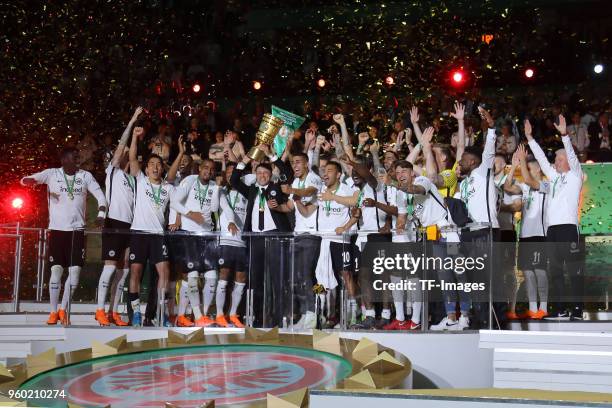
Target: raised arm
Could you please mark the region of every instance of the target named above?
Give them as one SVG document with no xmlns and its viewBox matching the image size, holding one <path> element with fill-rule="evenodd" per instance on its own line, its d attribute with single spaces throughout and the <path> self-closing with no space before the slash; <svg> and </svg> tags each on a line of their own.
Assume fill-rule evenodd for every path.
<svg viewBox="0 0 612 408">
<path fill-rule="evenodd" d="M 570 138 L 567 132 L 566 120 L 563 115 L 559 115 L 559 125 L 555 124 L 554 125 L 559 132 L 561 136 L 564 147 L 567 157 L 568 163 L 570 167 L 571 171 L 581 174 L 582 170 L 579 159 L 576 155 Z"/>
<path fill-rule="evenodd" d="M 118 168 L 126 146 L 132 128 L 134 124 L 137 120 L 139 115 L 142 113 L 143 109 L 142 107 L 137 107 L 132 117 L 124 130 L 118 145 L 114 153 L 111 163 L 112 167 Z"/>
<path fill-rule="evenodd" d="M 548 161 L 545 154 L 537 142 L 533 139 L 532 132 L 532 128 L 529 120 L 525 120 L 524 125 L 525 131 L 525 135 L 528 141 L 528 144 L 534 156 L 538 162 L 543 172 L 549 179 L 553 179 L 557 174 L 557 173 Z"/>
<path fill-rule="evenodd" d="M 46 184 L 49 178 L 52 171 L 51 169 L 47 169 L 29 176 L 24 177 L 20 180 L 20 184 L 27 186 L 33 186 L 39 184 Z"/>
<path fill-rule="evenodd" d="M 407 161 L 413 164 L 415 163 L 420 154 L 422 150 L 422 144 L 419 142 L 410 152 L 406 158 Z"/>
<path fill-rule="evenodd" d="M 137 155 L 137 151 L 138 137 L 144 133 L 144 129 L 141 127 L 135 127 L 132 134 L 132 138 L 129 153 L 129 157 L 130 173 L 133 177 L 137 177 L 141 170 L 140 164 Z"/>
<path fill-rule="evenodd" d="M 465 131 L 464 116 L 465 108 L 463 104 L 459 103 L 455 103 L 455 112 L 450 115 L 458 120 L 458 136 L 456 148 L 456 161 L 459 161 L 465 149 Z"/>
<path fill-rule="evenodd" d="M 241 179 L 244 172 L 245 166 L 249 163 L 251 159 L 246 154 L 242 161 L 243 162 L 238 163 L 235 168 L 230 178 L 230 186 L 236 190 L 246 198 L 248 198 L 249 192 L 249 188 Z"/>
<path fill-rule="evenodd" d="M 331 190 L 327 189 L 327 190 L 321 193 L 321 200 L 326 201 L 334 201 L 345 206 L 349 207 L 353 207 L 357 205 L 359 195 L 359 191 L 355 191 L 352 196 L 341 196 L 334 194 Z"/>
<path fill-rule="evenodd" d="M 496 132 L 494 120 L 488 111 L 481 107 L 478 108 L 481 117 L 487 122 L 488 128 L 486 137 L 485 144 L 482 155 L 482 164 L 481 164 L 484 168 L 489 169 L 493 167 L 495 156 Z"/>
<path fill-rule="evenodd" d="M 95 198 L 98 204 L 98 214 L 96 218 L 96 224 L 100 227 L 103 223 L 106 213 L 107 204 L 105 195 L 100 186 L 91 173 L 86 172 L 86 179 L 87 191 L 92 194 Z"/>
<path fill-rule="evenodd" d="M 183 136 L 180 136 L 178 141 L 179 151 L 177 156 L 171 166 L 168 172 L 166 179 L 167 182 L 172 184 L 175 181 L 179 166 L 182 159 L 185 153 L 186 149 L 186 144 L 184 141 Z"/>
<path fill-rule="evenodd" d="M 372 156 L 373 164 L 373 168 L 376 173 L 377 173 L 379 169 L 384 169 L 383 165 L 381 163 L 379 155 L 380 147 L 379 141 L 375 141 L 370 147 L 370 152 Z"/>
<path fill-rule="evenodd" d="M 435 185 L 440 188 L 444 187 L 444 180 L 438 173 L 437 163 L 436 162 L 431 145 L 431 140 L 433 136 L 434 131 L 434 127 L 428 127 L 421 136 L 421 142 L 425 159 L 425 165 L 427 177 L 434 182 Z"/>
<path fill-rule="evenodd" d="M 422 133 L 418 123 L 419 119 L 418 108 L 415 106 L 413 106 L 410 111 L 410 119 L 413 126 L 414 132 L 418 142 L 421 143 Z"/>
<path fill-rule="evenodd" d="M 518 148 L 512 156 L 512 161 L 509 173 L 506 178 L 503 187 L 504 191 L 510 194 L 521 194 L 521 189 L 518 185 L 514 184 L 514 174 L 516 170 L 520 165 L 519 153 Z"/>
</svg>

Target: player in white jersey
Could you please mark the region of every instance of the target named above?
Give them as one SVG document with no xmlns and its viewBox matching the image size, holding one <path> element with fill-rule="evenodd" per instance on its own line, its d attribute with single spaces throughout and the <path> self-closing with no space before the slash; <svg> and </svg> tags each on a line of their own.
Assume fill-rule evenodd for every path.
<svg viewBox="0 0 612 408">
<path fill-rule="evenodd" d="M 316 321 L 314 295 L 312 291 L 315 279 L 315 271 L 321 244 L 321 238 L 317 234 L 316 212 L 309 213 L 305 210 L 310 206 L 314 207 L 318 206 L 317 197 L 318 192 L 322 189 L 323 183 L 318 174 L 308 169 L 308 156 L 302 152 L 292 156 L 291 162 L 295 178 L 291 185 L 282 185 L 281 187 L 284 193 L 289 195 L 288 208 L 295 212 L 295 251 L 294 255 L 295 275 L 293 292 L 294 298 L 294 313 L 299 313 L 299 319 L 293 328 L 302 329 L 315 329 Z"/>
<path fill-rule="evenodd" d="M 539 320 L 547 316 L 548 282 L 546 268 L 546 254 L 542 243 L 546 241 L 545 232 L 545 208 L 548 184 L 543 181 L 543 174 L 539 165 L 535 158 L 526 159 L 526 151 L 524 146 L 520 145 L 514 154 L 510 171 L 504 185 L 504 189 L 508 194 L 522 194 L 521 223 L 518 257 L 518 264 L 522 271 L 525 278 L 529 307 L 525 314 L 520 315 L 517 317 Z M 514 183 L 514 171 L 519 167 L 525 183 Z M 538 308 L 538 296 L 540 302 Z M 535 185 L 537 189 L 531 186 Z"/>
<path fill-rule="evenodd" d="M 128 149 L 126 145 L 132 128 L 143 109 L 138 106 L 126 127 L 106 171 L 106 198 L 108 205 L 107 215 L 102 233 L 102 258 L 105 262 L 99 280 L 97 297 L 98 303 L 95 318 L 101 326 L 108 326 L 112 323 L 118 326 L 128 326 L 127 322 L 123 321 L 117 310 L 118 303 L 129 271 L 128 251 L 130 226 L 133 218 L 133 206 L 135 179 L 129 174 Z M 106 298 L 109 286 L 111 286 L 111 293 L 108 315 L 104 310 Z M 135 127 L 133 137 L 137 137 L 144 129 Z M 117 269 L 121 272 L 115 273 Z"/>
<path fill-rule="evenodd" d="M 356 284 L 354 275 L 358 270 L 357 247 L 352 243 L 344 242 L 343 234 L 358 222 L 358 217 L 351 217 L 351 207 L 356 205 L 359 192 L 340 182 L 342 175 L 342 169 L 339 163 L 330 160 L 325 167 L 323 181 L 325 185 L 317 198 L 318 206 L 306 206 L 306 211 L 302 213 L 306 216 L 316 212 L 316 223 L 318 230 L 328 237 L 323 241 L 317 267 L 317 282 L 329 291 L 334 291 L 341 275 L 348 293 L 351 308 L 356 314 Z M 337 317 L 332 312 L 328 320 L 328 326 L 334 327 L 337 322 Z M 323 243 L 330 242 L 327 247 L 323 249 Z M 330 302 L 330 310 L 335 306 Z"/>
<path fill-rule="evenodd" d="M 234 279 L 229 312 L 229 320 L 226 325 L 240 328 L 245 327 L 238 315 L 238 309 L 246 286 L 248 262 L 248 256 L 246 244 L 239 234 L 244 228 L 247 211 L 248 200 L 228 183 L 221 191 L 219 221 L 221 234 L 219 242 L 218 262 L 219 282 L 217 286 L 216 303 L 218 316 L 225 316 L 224 312 L 225 300 L 230 277 L 234 273 Z M 229 180 L 236 166 L 236 162 L 228 162 L 226 166 L 225 179 Z M 223 322 L 216 319 L 218 325 Z"/>
<path fill-rule="evenodd" d="M 187 285 L 187 295 L 194 314 L 196 327 L 206 327 L 211 325 L 215 322 L 207 316 L 208 310 L 212 302 L 217 283 L 216 260 L 217 239 L 213 236 L 206 236 L 205 233 L 214 231 L 216 222 L 214 218 L 219 208 L 219 201 L 220 187 L 212 180 L 215 164 L 211 159 L 205 159 L 199 164 L 199 174 L 184 177 L 171 200 L 171 206 L 177 213 L 181 214 L 181 228 L 173 238 L 177 248 L 176 254 L 186 276 L 181 285 Z M 177 325 L 182 326 L 191 326 L 195 325 L 185 316 L 185 310 L 181 310 L 186 303 L 181 302 L 181 309 L 178 314 Z M 203 291 L 203 315 L 200 309 L 200 301 L 198 287 L 199 275 L 203 271 L 205 281 Z"/>
<path fill-rule="evenodd" d="M 529 121 L 525 121 L 525 133 L 530 147 L 543 172 L 549 180 L 550 185 L 546 208 L 547 242 L 552 243 L 549 248 L 550 272 L 552 277 L 552 289 L 560 301 L 552 305 L 551 318 L 562 319 L 582 319 L 584 280 L 582 269 L 582 259 L 583 253 L 578 224 L 578 217 L 580 196 L 583 180 L 581 165 L 576 155 L 567 131 L 565 118 L 559 114 L 558 123 L 554 125 L 560 134 L 564 148 L 556 151 L 554 168 L 548 161 L 544 153 L 538 144 L 533 138 Z M 564 284 L 564 264 L 567 269 L 571 284 L 571 294 Z M 573 301 L 573 306 L 569 304 L 568 300 Z"/>
<path fill-rule="evenodd" d="M 158 307 L 164 305 L 168 295 L 173 297 L 174 293 L 167 293 L 170 271 L 168 246 L 165 234 L 166 220 L 165 213 L 175 188 L 171 183 L 174 182 L 180 161 L 185 153 L 185 146 L 181 136 L 179 140 L 179 154 L 169 170 L 165 181 L 163 177 L 163 160 L 158 156 L 153 154 L 148 157 L 145 163 L 145 174 L 141 170 L 137 155 L 137 137 L 132 137 L 129 155 L 130 175 L 136 178 L 134 200 L 134 216 L 131 227 L 132 234 L 130 238 L 130 271 L 129 300 L 134 311 L 132 322 L 132 326 L 142 326 L 142 320 L 139 298 L 141 275 L 147 261 L 155 265 L 158 275 L 157 291 L 159 300 Z"/>
<path fill-rule="evenodd" d="M 517 239 L 514 218 L 514 214 L 522 209 L 521 195 L 508 193 L 503 187 L 509 175 L 505 172 L 506 168 L 506 156 L 499 153 L 495 155 L 494 164 L 494 176 L 493 180 L 497 189 L 498 197 L 498 219 L 500 230 L 500 241 L 506 243 L 501 245 L 500 258 L 501 273 L 496 275 L 497 280 L 502 284 L 505 289 L 505 295 L 509 301 L 508 311 L 506 313 L 506 319 L 513 320 L 519 319 L 516 313 L 516 300 L 518 292 L 518 280 L 515 273 L 516 243 Z"/>
<path fill-rule="evenodd" d="M 47 324 L 53 325 L 60 321 L 64 325 L 69 325 L 69 317 L 67 311 L 70 299 L 78 284 L 80 271 L 83 265 L 85 252 L 85 240 L 84 236 L 86 201 L 88 192 L 94 195 L 98 203 L 99 213 L 96 221 L 100 226 L 103 222 L 106 211 L 106 200 L 103 192 L 91 173 L 78 168 L 79 160 L 79 154 L 76 148 L 71 147 L 63 149 L 60 158 L 62 167 L 49 169 L 24 178 L 20 181 L 24 185 L 46 184 L 48 192 L 50 241 L 49 248 L 49 261 L 51 268 L 51 274 L 49 285 L 51 311 Z M 58 309 L 59 298 L 61 287 L 61 278 L 63 274 L 64 268 L 68 268 L 69 275 L 65 283 L 61 304 Z"/>
</svg>

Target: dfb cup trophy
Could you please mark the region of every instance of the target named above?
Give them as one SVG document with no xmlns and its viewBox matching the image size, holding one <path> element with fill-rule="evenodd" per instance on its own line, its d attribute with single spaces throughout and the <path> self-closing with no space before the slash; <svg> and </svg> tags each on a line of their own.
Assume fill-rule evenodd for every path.
<svg viewBox="0 0 612 408">
<path fill-rule="evenodd" d="M 256 135 L 256 145 L 249 150 L 248 157 L 256 161 L 261 161 L 266 157 L 264 152 L 257 147 L 262 144 L 271 145 L 274 141 L 275 137 L 285 122 L 282 120 L 266 112 L 263 117 Z"/>
</svg>

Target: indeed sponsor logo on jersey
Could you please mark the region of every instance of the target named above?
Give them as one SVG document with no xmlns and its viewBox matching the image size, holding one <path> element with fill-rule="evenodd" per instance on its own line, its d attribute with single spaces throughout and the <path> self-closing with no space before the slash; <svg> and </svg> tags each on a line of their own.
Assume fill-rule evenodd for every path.
<svg viewBox="0 0 612 408">
<path fill-rule="evenodd" d="M 79 187 L 77 188 L 75 187 L 72 192 L 74 194 L 79 194 L 83 193 L 83 187 Z M 69 190 L 64 186 L 60 186 L 60 192 L 63 193 L 69 193 Z M 75 183 L 76 185 L 76 182 Z"/>
<path fill-rule="evenodd" d="M 330 208 L 329 209 L 329 213 L 337 215 L 342 214 L 347 210 L 346 207 L 332 207 Z M 323 207 L 323 210 L 326 214 L 328 211 L 328 209 L 324 208 Z"/>
<path fill-rule="evenodd" d="M 160 196 L 163 202 L 165 200 L 168 198 L 168 194 L 167 191 L 162 189 L 160 193 Z M 146 194 L 150 199 L 155 200 L 155 196 L 154 195 L 151 191 L 147 189 L 146 192 Z"/>
</svg>

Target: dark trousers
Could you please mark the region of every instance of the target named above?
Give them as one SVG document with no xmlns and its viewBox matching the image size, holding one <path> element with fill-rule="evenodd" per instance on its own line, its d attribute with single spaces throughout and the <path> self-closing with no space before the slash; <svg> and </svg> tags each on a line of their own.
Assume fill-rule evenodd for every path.
<svg viewBox="0 0 612 408">
<path fill-rule="evenodd" d="M 267 327 L 282 326 L 283 317 L 289 317 L 291 286 L 290 276 L 286 276 L 288 271 L 290 238 L 280 238 L 269 236 L 250 236 L 250 256 L 249 287 L 252 291 L 253 299 L 254 327 Z M 270 230 L 267 234 L 274 232 Z"/>
<path fill-rule="evenodd" d="M 581 314 L 583 306 L 584 286 L 584 280 L 582 264 L 583 255 L 584 253 L 577 226 L 572 224 L 564 224 L 551 226 L 547 230 L 547 237 L 550 264 L 549 273 L 552 292 L 550 297 L 552 301 L 553 313 L 561 312 L 564 310 L 570 310 L 572 303 L 575 312 Z M 565 275 L 565 270 L 569 279 L 569 286 L 566 284 Z"/>
<path fill-rule="evenodd" d="M 321 237 L 308 234 L 299 235 L 295 238 L 294 251 L 293 300 L 293 315 L 299 319 L 299 315 L 303 315 L 308 311 L 314 312 L 315 306 L 313 288 L 315 281 L 315 273 L 317 262 L 319 257 L 321 242 Z"/>
</svg>

